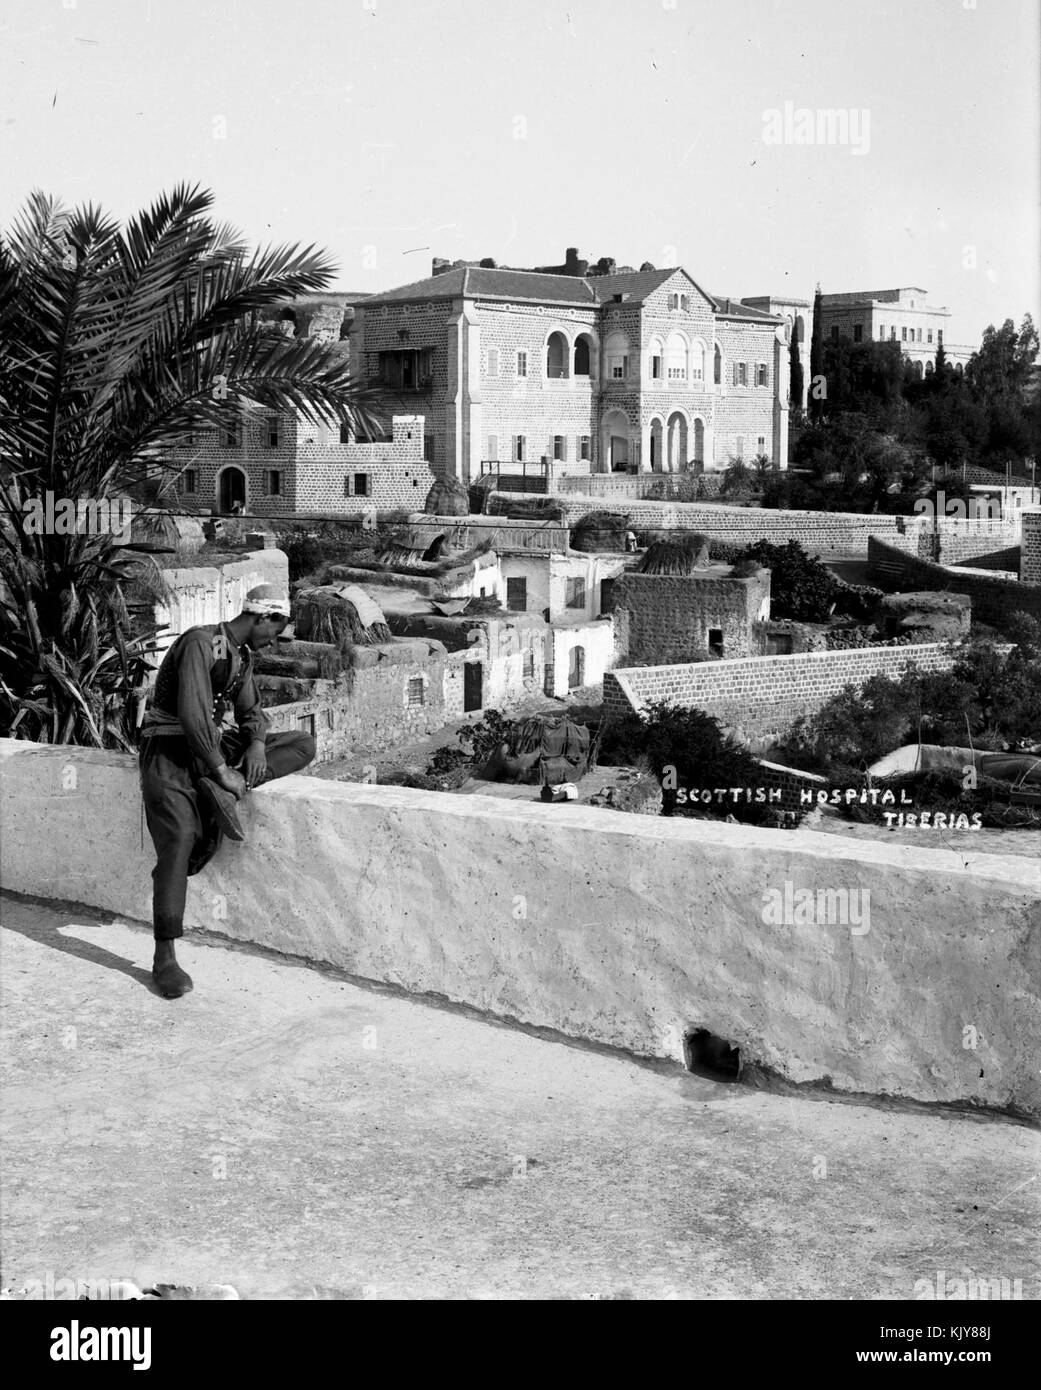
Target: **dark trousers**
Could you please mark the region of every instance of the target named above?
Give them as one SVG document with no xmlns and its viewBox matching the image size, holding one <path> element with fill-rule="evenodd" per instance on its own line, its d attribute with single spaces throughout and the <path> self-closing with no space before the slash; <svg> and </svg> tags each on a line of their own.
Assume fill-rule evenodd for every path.
<svg viewBox="0 0 1041 1390">
<path fill-rule="evenodd" d="M 178 736 L 147 737 L 141 744 L 139 764 L 145 815 L 158 860 L 152 873 L 154 939 L 171 941 L 182 936 L 188 877 L 198 873 L 217 851 L 224 836 L 214 822 L 209 802 L 198 794 L 197 783 L 204 770 L 192 754 L 185 738 Z M 268 768 L 264 783 L 299 771 L 315 758 L 315 745 L 312 736 L 299 732 L 269 734 L 265 741 Z M 240 765 L 250 739 L 235 731 L 223 737 L 221 748 L 228 766 Z"/>
</svg>

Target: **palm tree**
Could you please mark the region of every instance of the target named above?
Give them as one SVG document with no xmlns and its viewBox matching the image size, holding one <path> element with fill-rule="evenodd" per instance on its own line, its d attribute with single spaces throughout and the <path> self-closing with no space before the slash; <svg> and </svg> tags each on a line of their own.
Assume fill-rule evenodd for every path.
<svg viewBox="0 0 1041 1390">
<path fill-rule="evenodd" d="M 330 284 L 334 266 L 315 248 L 280 247 L 250 252 L 237 233 L 205 216 L 214 197 L 198 187 L 179 186 L 122 227 L 93 205 L 70 211 L 38 191 L 31 196 L 9 233 L 0 235 L 0 731 L 15 737 L 128 749 L 134 742 L 136 705 L 155 646 L 151 604 L 134 609 L 130 585 L 148 559 L 125 536 L 100 530 L 86 511 L 75 535 L 29 523 L 30 509 L 40 511 L 48 494 L 81 505 L 127 497 L 179 470 L 173 451 L 192 427 L 228 428 L 246 410 L 298 411 L 304 418 L 372 428 L 368 394 L 356 384 L 341 353 L 323 343 L 284 337 L 260 312 Z"/>
</svg>

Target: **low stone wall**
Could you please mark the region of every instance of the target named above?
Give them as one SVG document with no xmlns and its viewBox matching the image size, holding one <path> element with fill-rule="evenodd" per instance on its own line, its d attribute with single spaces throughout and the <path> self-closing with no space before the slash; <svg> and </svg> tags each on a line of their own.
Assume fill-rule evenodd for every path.
<svg viewBox="0 0 1041 1390">
<path fill-rule="evenodd" d="M 970 595 L 974 619 L 999 629 L 1012 613 L 1019 611 L 1041 619 L 1041 586 L 975 573 L 965 569 L 950 568 L 903 552 L 892 545 L 871 537 L 868 550 L 868 571 L 872 581 L 891 587 L 930 590 L 952 590 Z"/>
<path fill-rule="evenodd" d="M 564 523 L 570 527 L 591 510 L 628 513 L 634 529 L 692 529 L 716 539 L 750 544 L 761 538 L 779 544 L 795 539 L 812 554 L 864 554 L 869 536 L 887 538 L 915 553 L 931 554 L 933 523 L 919 517 L 745 508 L 710 502 L 686 503 L 567 494 L 556 496 L 564 514 Z M 1007 548 L 1020 542 L 1019 520 L 990 522 L 947 518 L 938 521 L 937 533 L 952 562 Z"/>
<path fill-rule="evenodd" d="M 491 1015 L 679 1063 L 688 1031 L 700 1027 L 737 1045 L 743 1058 L 795 1082 L 818 1083 L 843 1091 L 985 1106 L 1041 1117 L 1041 1018 L 1036 953 L 1041 914 L 1036 867 L 1028 859 L 861 842 L 805 831 L 774 831 L 704 820 L 664 819 L 598 809 L 345 784 L 298 776 L 256 790 L 243 805 L 247 844 L 225 844 L 213 862 L 190 882 L 183 957 L 193 967 L 192 927 L 340 968 L 354 976 L 472 1006 Z M 125 754 L 0 741 L 0 832 L 3 838 L 3 886 L 17 892 L 82 903 L 149 921 L 152 847 L 141 833 L 136 761 Z M 154 1000 L 154 1011 L 191 1010 L 191 999 L 173 1006 Z M 789 909 L 809 889 L 814 912 Z M 197 991 L 208 988 L 205 970 L 194 969 Z M 141 935 L 141 965 L 151 952 Z"/>
<path fill-rule="evenodd" d="M 949 670 L 958 659 L 959 649 L 943 643 L 803 653 L 699 663 L 617 668 L 604 676 L 604 707 L 609 716 L 619 716 L 658 701 L 706 711 L 754 749 L 765 748 L 785 738 L 797 717 L 814 715 L 847 684 L 859 685 L 875 674 L 897 678 L 913 666 L 928 672 Z"/>
</svg>

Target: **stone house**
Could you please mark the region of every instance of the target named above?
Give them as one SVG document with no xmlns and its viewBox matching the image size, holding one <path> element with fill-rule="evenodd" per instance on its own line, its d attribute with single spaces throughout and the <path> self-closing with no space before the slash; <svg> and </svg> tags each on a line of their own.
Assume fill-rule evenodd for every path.
<svg viewBox="0 0 1041 1390">
<path fill-rule="evenodd" d="M 559 274 L 464 265 L 370 297 L 356 305 L 350 333 L 351 354 L 361 378 L 376 388 L 388 414 L 404 408 L 427 417 L 428 457 L 437 472 L 469 482 L 489 470 L 514 471 L 548 462 L 556 475 L 721 469 L 732 459 L 764 455 L 786 468 L 789 365 L 782 318 L 734 300 L 717 298 L 700 287 L 683 268 L 600 274 Z"/>
</svg>

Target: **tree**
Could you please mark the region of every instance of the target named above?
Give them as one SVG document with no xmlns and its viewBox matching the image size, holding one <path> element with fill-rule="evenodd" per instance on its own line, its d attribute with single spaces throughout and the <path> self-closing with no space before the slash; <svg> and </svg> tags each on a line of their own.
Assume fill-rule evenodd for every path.
<svg viewBox="0 0 1041 1390">
<path fill-rule="evenodd" d="M 804 379 L 797 325 L 793 323 L 789 351 L 790 380 L 789 393 L 789 405 L 792 410 L 801 410 Z"/>
<path fill-rule="evenodd" d="M 822 418 L 824 402 L 817 388 L 823 376 L 823 349 L 822 300 L 820 285 L 816 287 L 814 301 L 810 359 L 811 387 L 809 405 L 809 412 L 812 420 L 818 421 Z"/>
<path fill-rule="evenodd" d="M 42 193 L 33 193 L 11 230 L 0 238 L 0 728 L 32 740 L 127 748 L 134 742 L 136 701 L 155 640 L 150 604 L 135 612 L 124 591 L 142 564 L 139 546 L 128 544 L 124 532 L 91 526 L 91 507 L 125 498 L 147 481 L 171 476 L 180 466 L 170 452 L 193 426 L 226 428 L 260 408 L 353 425 L 375 423 L 339 352 L 315 340 L 286 338 L 260 312 L 330 284 L 334 267 L 322 253 L 290 246 L 250 252 L 237 233 L 205 216 L 214 198 L 196 187 L 179 186 L 121 228 L 99 208 L 86 206 L 70 211 Z M 30 510 L 48 495 L 85 511 L 72 534 L 29 524 Z"/>
</svg>

